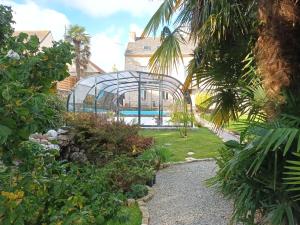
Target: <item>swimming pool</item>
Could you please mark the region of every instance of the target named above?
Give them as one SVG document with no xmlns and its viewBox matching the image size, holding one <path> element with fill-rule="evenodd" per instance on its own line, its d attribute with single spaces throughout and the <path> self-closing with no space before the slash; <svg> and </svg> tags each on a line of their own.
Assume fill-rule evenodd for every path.
<svg viewBox="0 0 300 225">
<path fill-rule="evenodd" d="M 120 115 L 123 116 L 138 116 L 139 112 L 138 110 L 122 110 L 121 112 L 120 110 Z M 159 116 L 159 111 L 141 110 L 141 116 Z M 165 116 L 167 115 L 167 112 L 162 112 L 162 115 Z"/>
<path fill-rule="evenodd" d="M 159 111 L 157 110 L 141 110 L 141 116 L 151 117 L 152 116 L 159 116 Z M 139 112 L 138 110 L 120 110 L 120 116 L 138 116 Z M 84 110 L 82 111 L 87 112 L 94 112 L 95 110 L 95 109 L 90 107 L 86 107 L 82 109 Z M 109 110 L 101 109 L 97 109 L 97 113 L 102 113 L 109 112 Z M 161 115 L 164 116 L 168 116 L 169 114 L 169 112 L 167 111 L 163 111 Z"/>
</svg>

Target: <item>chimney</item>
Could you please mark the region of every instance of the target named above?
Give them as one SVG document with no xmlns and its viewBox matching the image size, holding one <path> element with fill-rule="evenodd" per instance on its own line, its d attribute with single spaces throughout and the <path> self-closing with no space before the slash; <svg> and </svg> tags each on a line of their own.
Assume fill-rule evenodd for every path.
<svg viewBox="0 0 300 225">
<path fill-rule="evenodd" d="M 135 42 L 136 40 L 136 32 L 130 32 L 129 35 L 129 42 Z"/>
</svg>

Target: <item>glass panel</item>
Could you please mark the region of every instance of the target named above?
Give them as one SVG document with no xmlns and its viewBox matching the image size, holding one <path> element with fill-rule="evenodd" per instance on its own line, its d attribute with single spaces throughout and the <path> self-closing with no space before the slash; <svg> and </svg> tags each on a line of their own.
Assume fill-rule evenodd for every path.
<svg viewBox="0 0 300 225">
<path fill-rule="evenodd" d="M 140 122 L 141 125 L 150 126 L 164 126 L 173 125 L 170 122 L 172 107 L 177 100 L 183 100 L 183 95 L 181 90 L 182 84 L 176 79 L 170 76 L 154 75 L 144 72 L 127 71 L 104 74 L 98 74 L 84 78 L 78 82 L 74 90 L 70 95 L 68 101 L 68 111 L 84 112 L 109 113 L 117 119 L 119 114 L 121 119 L 128 123 L 136 123 Z M 140 99 L 139 96 L 139 89 L 140 91 Z"/>
</svg>

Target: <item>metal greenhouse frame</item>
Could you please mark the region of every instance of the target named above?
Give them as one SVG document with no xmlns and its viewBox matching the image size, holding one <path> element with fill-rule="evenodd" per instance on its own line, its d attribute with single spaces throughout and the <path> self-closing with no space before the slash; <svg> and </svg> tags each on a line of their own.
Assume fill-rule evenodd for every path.
<svg viewBox="0 0 300 225">
<path fill-rule="evenodd" d="M 118 120 L 132 118 L 131 122 L 143 126 L 175 126 L 166 120 L 170 117 L 171 109 L 178 100 L 187 104 L 192 112 L 191 99 L 190 94 L 182 91 L 183 84 L 173 77 L 166 75 L 159 75 L 146 72 L 130 71 L 122 71 L 103 74 L 97 74 L 83 78 L 77 83 L 68 98 L 67 107 L 68 111 L 73 112 L 91 112 L 99 114 L 104 113 L 112 113 Z"/>
</svg>

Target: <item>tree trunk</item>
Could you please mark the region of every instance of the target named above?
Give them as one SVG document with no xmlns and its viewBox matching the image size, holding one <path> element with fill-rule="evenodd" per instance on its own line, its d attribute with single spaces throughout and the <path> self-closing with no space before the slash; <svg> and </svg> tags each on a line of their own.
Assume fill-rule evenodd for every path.
<svg viewBox="0 0 300 225">
<path fill-rule="evenodd" d="M 75 62 L 76 70 L 77 81 L 79 81 L 81 76 L 80 60 L 80 42 L 74 42 L 75 50 L 75 54 L 76 54 L 75 58 Z"/>
<path fill-rule="evenodd" d="M 259 0 L 259 17 L 261 24 L 258 41 L 257 42 L 257 61 L 259 71 L 263 79 L 263 83 L 269 97 L 273 103 L 271 108 L 269 110 L 269 114 L 278 113 L 278 110 L 286 112 L 285 109 L 285 105 L 287 100 L 282 93 L 287 92 L 296 98 L 299 98 L 300 90 L 300 44 L 299 40 L 300 34 L 300 12 L 298 0 Z M 299 101 L 296 105 L 300 108 Z"/>
</svg>

